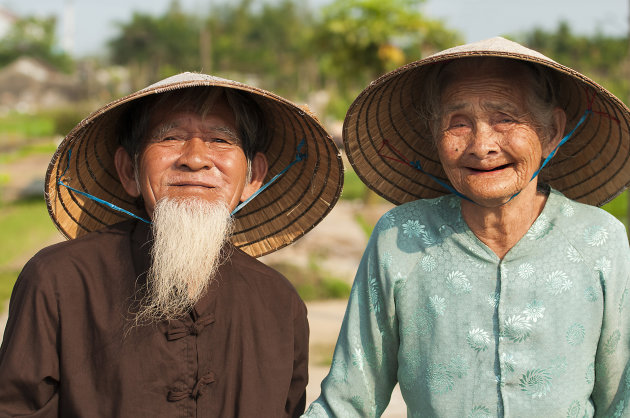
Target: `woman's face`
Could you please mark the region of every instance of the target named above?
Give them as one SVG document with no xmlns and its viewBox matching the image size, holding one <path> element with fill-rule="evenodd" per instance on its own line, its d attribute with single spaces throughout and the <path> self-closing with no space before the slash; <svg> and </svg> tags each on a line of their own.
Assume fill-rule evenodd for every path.
<svg viewBox="0 0 630 418">
<path fill-rule="evenodd" d="M 526 105 L 527 77 L 514 71 L 513 65 L 506 71 L 500 63 L 489 68 L 467 71 L 447 84 L 441 95 L 441 108 L 440 131 L 436 143 L 441 162 L 448 178 L 456 190 L 482 206 L 493 207 L 504 204 L 515 194 L 527 188 L 536 188 L 536 181 L 529 182 L 541 163 L 541 158 L 547 156 L 561 138 L 552 138 L 542 143 Z"/>
</svg>

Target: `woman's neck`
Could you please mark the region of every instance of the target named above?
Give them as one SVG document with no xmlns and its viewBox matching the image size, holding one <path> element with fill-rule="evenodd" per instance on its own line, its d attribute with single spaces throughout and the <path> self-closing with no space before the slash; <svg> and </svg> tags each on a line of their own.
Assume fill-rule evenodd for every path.
<svg viewBox="0 0 630 418">
<path fill-rule="evenodd" d="M 461 207 L 462 217 L 473 233 L 501 259 L 505 256 L 510 249 L 524 236 L 543 210 L 547 199 L 547 194 L 542 191 L 538 191 L 534 182 L 532 186 L 525 189 L 511 200 L 503 205 L 495 207 L 485 207 L 469 201 L 462 200 Z"/>
</svg>

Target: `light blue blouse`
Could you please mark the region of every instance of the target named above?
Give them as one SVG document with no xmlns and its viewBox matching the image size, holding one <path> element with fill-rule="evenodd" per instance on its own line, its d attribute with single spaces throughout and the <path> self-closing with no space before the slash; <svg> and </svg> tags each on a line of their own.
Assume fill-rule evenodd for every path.
<svg viewBox="0 0 630 418">
<path fill-rule="evenodd" d="M 625 227 L 606 211 L 572 201 L 552 189 L 543 211 L 526 234 L 501 260 L 473 234 L 461 217 L 460 199 L 452 195 L 430 200 L 415 201 L 393 208 L 378 221 L 357 272 L 329 374 L 322 384 L 322 395 L 307 410 L 306 417 L 380 417 L 387 405 L 393 388 L 398 381 L 411 417 L 528 417 L 630 416 L 630 374 L 627 370 L 630 351 L 630 311 L 628 291 L 630 272 L 630 253 Z"/>
</svg>

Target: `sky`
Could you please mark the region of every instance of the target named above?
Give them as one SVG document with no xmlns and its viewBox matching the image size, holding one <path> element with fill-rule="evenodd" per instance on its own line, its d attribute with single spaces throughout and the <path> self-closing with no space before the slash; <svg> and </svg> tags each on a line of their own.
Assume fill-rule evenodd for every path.
<svg viewBox="0 0 630 418">
<path fill-rule="evenodd" d="M 630 0 L 426 0 L 422 8 L 427 17 L 442 19 L 448 27 L 460 31 L 467 43 L 500 35 L 522 33 L 536 26 L 553 31 L 561 20 L 567 21 L 575 33 L 589 35 L 598 32 L 609 35 L 624 36 L 628 33 Z M 74 41 L 71 48 L 78 56 L 105 54 L 106 40 L 116 35 L 116 22 L 128 22 L 134 10 L 159 15 L 167 9 L 171 0 L 0 0 L 0 4 L 19 15 L 58 16 L 60 42 L 64 39 L 63 21 L 74 20 Z M 185 10 L 206 13 L 212 4 L 230 0 L 179 0 Z M 74 18 L 64 18 L 64 6 L 70 3 L 74 4 Z M 313 7 L 317 7 L 332 0 L 306 0 Z"/>
</svg>

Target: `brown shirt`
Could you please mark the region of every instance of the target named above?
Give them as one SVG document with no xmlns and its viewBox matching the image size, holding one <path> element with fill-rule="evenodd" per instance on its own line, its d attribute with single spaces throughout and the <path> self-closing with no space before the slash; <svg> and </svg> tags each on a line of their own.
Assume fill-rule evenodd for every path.
<svg viewBox="0 0 630 418">
<path fill-rule="evenodd" d="M 150 231 L 145 224 L 129 221 L 95 233 L 42 250 L 25 266 L 14 288 L 4 338 L 0 352 L 0 416 L 67 417 L 270 417 L 298 416 L 304 411 L 308 356 L 308 328 L 305 306 L 290 283 L 278 273 L 237 249 L 219 269 L 216 281 L 191 314 L 182 320 L 132 328 L 129 319 L 136 290 L 143 282 L 149 261 Z"/>
</svg>

